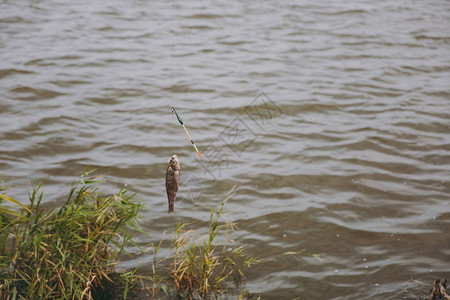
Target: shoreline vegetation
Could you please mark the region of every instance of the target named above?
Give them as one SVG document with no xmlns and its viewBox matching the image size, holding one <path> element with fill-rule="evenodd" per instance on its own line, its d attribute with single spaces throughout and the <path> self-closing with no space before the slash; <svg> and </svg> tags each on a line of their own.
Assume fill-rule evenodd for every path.
<svg viewBox="0 0 450 300">
<path fill-rule="evenodd" d="M 91 175 L 92 171 L 85 170 L 79 181 L 73 184 L 66 201 L 61 207 L 48 210 L 40 207 L 44 194 L 40 191 L 41 185 L 34 187 L 29 196 L 29 205 L 26 206 L 5 194 L 7 187 L 0 186 L 0 299 L 133 299 L 144 293 L 155 299 L 215 299 L 230 296 L 240 299 L 247 299 L 253 297 L 244 287 L 245 272 L 251 265 L 259 262 L 256 258 L 250 257 L 242 246 L 236 246 L 227 237 L 237 226 L 223 218 L 223 209 L 226 201 L 234 195 L 234 188 L 228 193 L 218 209 L 211 209 L 208 232 L 205 236 L 190 228 L 190 224 L 177 222 L 175 229 L 176 233 L 170 245 L 170 254 L 162 259 L 157 257 L 163 242 L 164 232 L 159 242 L 146 249 L 153 253 L 152 274 L 141 274 L 138 268 L 125 272 L 118 272 L 116 268 L 120 255 L 127 254 L 125 248 L 131 246 L 141 249 L 133 240 L 132 234 L 137 232 L 145 234 L 139 227 L 138 214 L 143 205 L 134 199 L 135 195 L 122 188 L 116 193 L 106 196 L 100 192 L 97 186 L 100 181 L 97 177 Z M 19 209 L 12 209 L 11 205 Z"/>
<path fill-rule="evenodd" d="M 190 228 L 192 224 L 178 222 L 174 227 L 175 234 L 170 243 L 164 242 L 165 231 L 157 242 L 142 250 L 132 238 L 133 233 L 148 235 L 139 228 L 139 212 L 143 205 L 134 199 L 135 195 L 122 188 L 116 193 L 104 196 L 97 186 L 101 181 L 86 169 L 79 180 L 72 185 L 66 201 L 60 208 L 42 209 L 41 204 L 44 194 L 40 191 L 41 185 L 35 186 L 29 196 L 29 204 L 25 205 L 6 195 L 7 187 L 0 186 L 0 300 L 33 299 L 160 299 L 253 299 L 253 295 L 245 289 L 245 270 L 262 261 L 249 255 L 244 247 L 238 246 L 227 236 L 238 227 L 224 217 L 224 205 L 234 194 L 234 187 L 225 197 L 218 209 L 211 208 L 206 235 Z M 131 246 L 139 250 L 139 254 L 153 255 L 150 274 L 139 272 L 139 266 L 133 270 L 123 271 L 115 270 L 121 255 L 131 255 L 124 249 Z M 434 280 L 426 299 L 450 299 L 446 291 L 447 279 Z M 312 256 L 319 260 L 322 254 L 305 253 L 305 249 L 300 251 L 282 253 L 297 258 L 301 256 Z M 169 249 L 169 256 L 158 258 L 162 244 Z"/>
</svg>

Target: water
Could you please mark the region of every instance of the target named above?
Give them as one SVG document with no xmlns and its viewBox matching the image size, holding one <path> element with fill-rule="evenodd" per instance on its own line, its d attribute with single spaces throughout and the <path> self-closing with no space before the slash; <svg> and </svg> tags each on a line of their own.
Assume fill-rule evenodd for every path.
<svg viewBox="0 0 450 300">
<path fill-rule="evenodd" d="M 9 195 L 24 200 L 32 182 L 43 182 L 48 206 L 58 205 L 66 195 L 70 184 L 89 165 L 110 180 L 102 189 L 128 187 L 147 205 L 142 214 L 143 226 L 152 237 L 137 236 L 142 245 L 159 239 L 165 229 L 169 240 L 177 220 L 195 221 L 198 228 L 204 227 L 211 207 L 217 206 L 230 187 L 237 185 L 237 195 L 227 203 L 228 218 L 240 226 L 233 239 L 266 262 L 250 269 L 246 288 L 265 299 L 411 299 L 424 296 L 434 278 L 450 277 L 450 93 L 450 5 L 448 1 L 303 1 L 213 2 L 197 0 L 188 3 L 145 1 L 76 1 L 3 1 L 0 6 L 0 171 L 13 187 Z M 164 184 L 165 169 L 174 152 L 180 159 L 183 176 L 175 215 L 168 215 Z M 169 108 L 175 105 L 203 156 L 201 161 Z M 124 267 L 134 267 L 143 262 L 142 273 L 150 270 L 151 257 L 139 255 L 123 260 Z M 282 255 L 304 249 L 320 257 Z"/>
</svg>

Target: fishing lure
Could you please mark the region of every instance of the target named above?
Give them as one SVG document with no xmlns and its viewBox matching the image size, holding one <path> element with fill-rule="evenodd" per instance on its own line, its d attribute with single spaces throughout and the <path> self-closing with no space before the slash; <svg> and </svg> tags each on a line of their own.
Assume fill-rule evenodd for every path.
<svg viewBox="0 0 450 300">
<path fill-rule="evenodd" d="M 172 113 L 175 113 L 176 116 L 180 124 L 181 124 L 185 131 L 187 135 L 190 140 L 200 158 L 202 158 L 202 157 L 193 140 L 189 134 L 181 118 L 176 111 L 174 107 L 172 107 Z"/>
</svg>

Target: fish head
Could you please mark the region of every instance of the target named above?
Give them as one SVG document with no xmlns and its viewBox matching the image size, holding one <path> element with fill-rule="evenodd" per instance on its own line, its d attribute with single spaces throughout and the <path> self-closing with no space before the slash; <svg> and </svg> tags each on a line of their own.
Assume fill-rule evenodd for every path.
<svg viewBox="0 0 450 300">
<path fill-rule="evenodd" d="M 180 166 L 178 158 L 176 154 L 174 154 L 174 156 L 173 154 L 171 158 L 170 165 L 171 165 L 173 170 L 180 170 Z"/>
</svg>

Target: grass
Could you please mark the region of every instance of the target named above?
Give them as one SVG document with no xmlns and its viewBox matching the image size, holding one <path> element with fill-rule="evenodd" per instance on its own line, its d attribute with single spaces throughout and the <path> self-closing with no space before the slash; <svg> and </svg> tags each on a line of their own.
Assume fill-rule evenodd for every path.
<svg viewBox="0 0 450 300">
<path fill-rule="evenodd" d="M 252 264 L 257 262 L 257 259 L 253 258 L 246 254 L 243 247 L 232 247 L 227 250 L 232 241 L 226 239 L 227 233 L 235 229 L 235 224 L 227 221 L 223 224 L 220 223 L 220 219 L 223 213 L 224 206 L 228 199 L 234 195 L 234 187 L 222 202 L 220 207 L 217 211 L 211 210 L 209 224 L 209 233 L 205 236 L 199 236 L 195 231 L 187 229 L 188 224 L 182 224 L 178 223 L 176 237 L 173 242 L 174 254 L 172 263 L 170 266 L 170 276 L 175 284 L 176 289 L 179 295 L 190 299 L 199 298 L 204 299 L 215 298 L 222 294 L 229 292 L 230 285 L 229 282 L 233 281 L 237 287 L 244 277 L 243 269 L 248 267 Z M 226 237 L 223 241 L 218 243 L 216 242 L 217 236 Z"/>
<path fill-rule="evenodd" d="M 201 235 L 187 224 L 177 223 L 175 235 L 170 245 L 165 245 L 170 251 L 168 255 L 161 259 L 156 258 L 163 244 L 165 232 L 159 242 L 149 248 L 153 251 L 152 273 L 148 275 L 139 274 L 138 268 L 128 272 L 116 273 L 115 268 L 126 246 L 133 242 L 131 232 L 140 231 L 137 220 L 141 205 L 133 200 L 134 194 L 130 194 L 124 189 L 110 196 L 102 196 L 96 186 L 99 181 L 86 170 L 79 181 L 71 187 L 66 201 L 61 207 L 49 210 L 42 208 L 43 193 L 39 191 L 41 186 L 35 187 L 29 196 L 29 204 L 25 205 L 6 195 L 4 187 L 0 186 L 0 200 L 16 206 L 20 211 L 8 208 L 4 205 L 0 205 L 0 300 L 7 299 L 125 299 L 135 297 L 139 279 L 142 285 L 154 298 L 205 299 L 216 298 L 223 294 L 232 295 L 239 295 L 239 300 L 248 295 L 241 286 L 245 270 L 258 261 L 246 254 L 243 247 L 235 246 L 233 241 L 227 238 L 230 232 L 236 229 L 236 225 L 224 219 L 224 205 L 234 194 L 234 187 L 227 195 L 217 210 L 211 209 L 210 217 L 206 235 Z"/>
<path fill-rule="evenodd" d="M 61 208 L 50 210 L 41 209 L 43 194 L 39 192 L 40 186 L 34 188 L 29 197 L 30 205 L 17 213 L 2 206 L 0 210 L 1 225 L 0 234 L 0 299 L 90 299 L 97 288 L 101 288 L 105 281 L 109 281 L 120 254 L 128 243 L 132 241 L 129 228 L 136 228 L 136 218 L 141 205 L 131 200 L 134 195 L 130 195 L 123 189 L 111 196 L 101 197 L 93 184 L 96 182 L 94 177 L 85 179 L 90 173 L 85 172 L 80 181 L 72 187 L 67 199 Z"/>
</svg>

